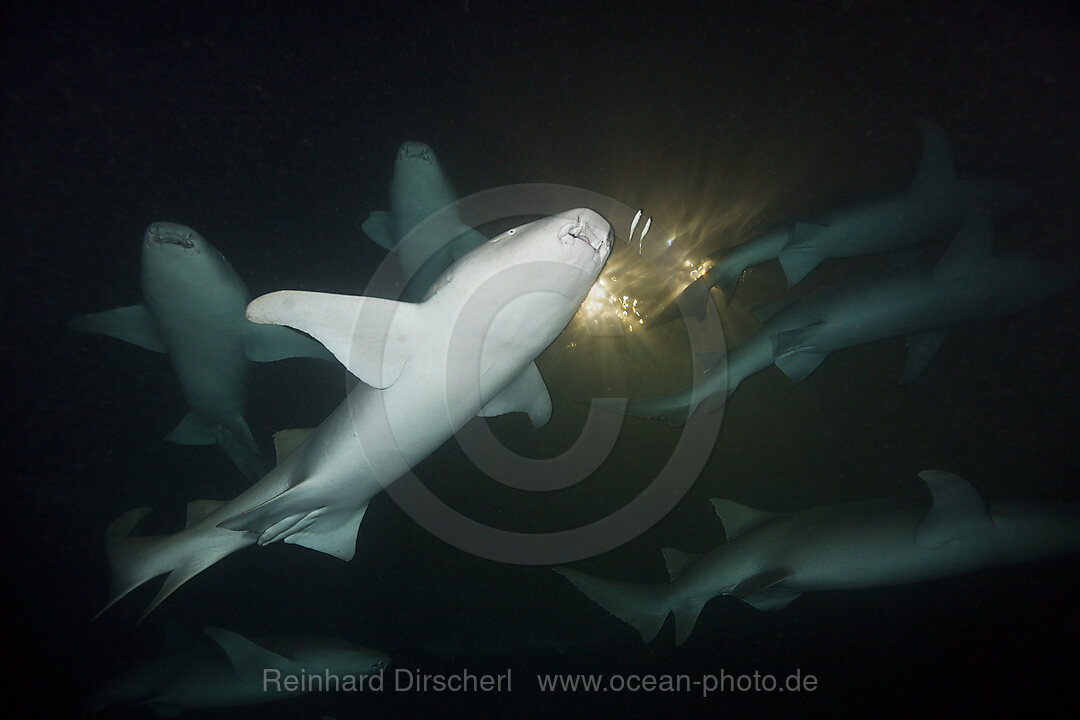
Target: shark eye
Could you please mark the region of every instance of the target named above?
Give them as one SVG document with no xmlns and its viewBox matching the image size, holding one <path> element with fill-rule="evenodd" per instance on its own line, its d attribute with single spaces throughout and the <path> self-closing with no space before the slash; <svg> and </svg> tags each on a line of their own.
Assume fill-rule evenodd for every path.
<svg viewBox="0 0 1080 720">
<path fill-rule="evenodd" d="M 515 228 L 507 231 L 507 235 L 514 235 L 516 232 L 516 228 Z"/>
</svg>

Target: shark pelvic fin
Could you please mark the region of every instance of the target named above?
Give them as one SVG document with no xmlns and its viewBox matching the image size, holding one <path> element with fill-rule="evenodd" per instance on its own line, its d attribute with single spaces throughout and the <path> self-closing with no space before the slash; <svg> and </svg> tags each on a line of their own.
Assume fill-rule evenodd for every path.
<svg viewBox="0 0 1080 720">
<path fill-rule="evenodd" d="M 299 448 L 315 428 L 303 428 L 301 429 L 284 429 L 274 433 L 273 438 L 275 451 L 276 461 L 279 464 Z"/>
<path fill-rule="evenodd" d="M 690 553 L 672 548 L 662 548 L 661 550 L 669 577 L 673 581 L 677 579 L 687 568 L 699 559 L 703 555 L 700 553 Z"/>
<path fill-rule="evenodd" d="M 313 496 L 310 486 L 302 482 L 249 510 L 222 521 L 217 527 L 257 534 L 259 546 L 279 541 L 302 546 L 349 561 L 354 556 L 358 529 L 368 505 L 348 511 L 328 512 L 329 504 Z"/>
</svg>

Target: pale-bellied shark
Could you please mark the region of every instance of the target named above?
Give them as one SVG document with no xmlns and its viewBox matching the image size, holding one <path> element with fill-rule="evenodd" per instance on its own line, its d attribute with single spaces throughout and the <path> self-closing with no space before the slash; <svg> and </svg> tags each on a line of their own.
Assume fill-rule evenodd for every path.
<svg viewBox="0 0 1080 720">
<path fill-rule="evenodd" d="M 778 515 L 758 511 L 727 500 L 712 500 L 727 535 L 726 543 L 700 557 L 665 548 L 664 554 L 672 582 L 641 585 L 596 578 L 572 569 L 556 568 L 594 602 L 639 631 L 645 643 L 656 637 L 670 612 L 674 615 L 677 646 L 688 638 L 705 603 L 720 595 L 733 595 L 761 610 L 781 610 L 804 592 L 881 587 L 954 576 L 993 566 L 1065 555 L 1080 551 L 1080 506 L 987 502 L 972 485 L 952 473 L 926 470 L 919 474 L 931 491 L 931 497 L 895 498 L 855 502 Z"/>
<path fill-rule="evenodd" d="M 382 653 L 337 639 L 307 636 L 249 639 L 229 630 L 208 627 L 204 631 L 214 643 L 204 643 L 183 652 L 156 657 L 123 673 L 107 683 L 91 699 L 94 714 L 114 705 L 146 706 L 162 717 L 176 717 L 188 708 L 217 708 L 253 704 L 291 697 L 315 690 L 361 690 L 364 676 L 378 674 L 389 665 L 389 658 Z"/>
<path fill-rule="evenodd" d="M 147 613 L 195 574 L 242 547 L 279 541 L 297 544 L 348 560 L 355 554 L 357 530 L 371 498 L 416 465 L 475 415 L 490 416 L 519 411 L 528 412 L 535 427 L 549 421 L 552 402 L 534 360 L 562 332 L 595 282 L 611 250 L 614 236 L 607 221 L 591 209 L 574 209 L 509 230 L 463 257 L 439 278 L 423 303 L 305 292 L 277 292 L 254 300 L 247 316 L 256 322 L 289 324 L 316 337 L 361 380 L 343 403 L 257 484 L 228 503 L 200 502 L 189 506 L 189 527 L 170 536 L 128 537 L 149 508 L 135 508 L 114 521 L 107 532 L 107 548 L 114 579 L 109 606 L 153 576 L 170 573 Z"/>
<path fill-rule="evenodd" d="M 319 343 L 289 328 L 255 325 L 244 316 L 250 295 L 227 259 L 195 230 L 171 222 L 151 223 L 144 234 L 141 257 L 142 304 L 77 317 L 68 324 L 73 330 L 104 334 L 147 349 L 168 354 L 189 407 L 189 413 L 165 439 L 175 443 L 199 445 L 218 444 L 249 479 L 256 480 L 270 470 L 243 416 L 250 368 L 247 361 L 272 361 L 293 357 L 333 358 Z"/>
<path fill-rule="evenodd" d="M 922 372 L 942 344 L 951 325 L 970 320 L 1000 316 L 1040 302 L 1064 288 L 1066 273 L 1058 266 L 1052 266 L 1020 254 L 994 256 L 992 218 L 984 208 L 971 210 L 968 221 L 943 257 L 934 266 L 916 266 L 849 281 L 791 303 L 776 311 L 775 305 L 764 309 L 764 314 L 775 311 L 760 327 L 726 355 L 726 372 L 712 371 L 695 387 L 669 396 L 630 402 L 626 412 L 635 416 L 661 418 L 678 425 L 700 405 L 709 412 L 721 406 L 745 378 L 775 363 L 792 380 L 798 382 L 810 375 L 831 352 L 889 337 L 908 336 L 908 358 L 901 382 L 911 382 Z"/>
<path fill-rule="evenodd" d="M 433 221 L 425 222 L 439 211 L 456 202 L 457 198 L 433 150 L 422 142 L 405 142 L 399 148 L 389 189 L 390 211 L 372 211 L 361 227 L 369 238 L 384 248 L 394 251 L 405 285 L 400 300 L 415 301 L 422 299 L 436 278 L 455 261 L 489 239 L 461 222 L 456 212 L 448 210 L 438 214 Z"/>
<path fill-rule="evenodd" d="M 919 119 L 923 145 L 919 168 L 908 192 L 832 211 L 814 222 L 800 222 L 784 226 L 737 246 L 711 253 L 712 267 L 683 291 L 680 307 L 700 317 L 712 286 L 719 287 L 726 303 L 730 303 L 745 268 L 778 258 L 790 287 L 799 282 L 824 259 L 886 253 L 951 237 L 959 230 L 968 211 L 976 205 L 986 206 L 999 213 L 1006 213 L 1026 201 L 1030 195 L 1027 191 L 983 180 L 959 180 L 955 174 L 950 144 L 942 128 L 929 120 Z M 672 304 L 653 322 L 653 326 L 675 319 L 679 316 Z"/>
</svg>

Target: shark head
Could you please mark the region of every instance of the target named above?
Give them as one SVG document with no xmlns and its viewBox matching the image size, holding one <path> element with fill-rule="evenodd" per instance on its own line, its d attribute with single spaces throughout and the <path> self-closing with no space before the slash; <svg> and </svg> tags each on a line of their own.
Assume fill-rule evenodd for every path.
<svg viewBox="0 0 1080 720">
<path fill-rule="evenodd" d="M 221 253 L 192 228 L 172 222 L 155 222 L 145 230 L 142 247 L 142 283 L 144 295 L 148 302 L 171 304 L 194 301 L 198 297 L 212 304 L 246 301 L 246 290 L 232 267 Z M 229 294 L 228 298 L 220 297 L 222 293 Z"/>
<path fill-rule="evenodd" d="M 429 291 L 427 298 L 444 298 L 485 293 L 487 306 L 505 311 L 519 303 L 527 304 L 527 315 L 536 319 L 544 315 L 560 316 L 569 311 L 559 326 L 560 331 L 576 310 L 597 278 L 613 248 L 614 234 L 610 225 L 603 217 L 591 209 L 577 208 L 546 217 L 508 230 L 471 252 L 444 272 Z"/>
<path fill-rule="evenodd" d="M 169 252 L 175 255 L 192 256 L 201 254 L 208 245 L 199 233 L 186 226 L 168 222 L 156 222 L 149 226 L 144 235 L 144 251 Z"/>
<path fill-rule="evenodd" d="M 424 219 L 457 199 L 452 187 L 445 176 L 435 152 L 426 143 L 409 141 L 402 144 L 398 152 L 389 189 L 391 208 L 397 235 L 402 235 Z"/>
</svg>

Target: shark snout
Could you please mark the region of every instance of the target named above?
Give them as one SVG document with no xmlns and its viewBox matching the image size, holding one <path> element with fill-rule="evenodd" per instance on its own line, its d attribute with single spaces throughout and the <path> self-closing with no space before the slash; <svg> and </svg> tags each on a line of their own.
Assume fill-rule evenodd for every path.
<svg viewBox="0 0 1080 720">
<path fill-rule="evenodd" d="M 613 244 L 614 234 L 609 223 L 599 213 L 587 208 L 580 208 L 560 214 L 570 221 L 562 227 L 559 233 L 560 240 L 567 245 L 577 242 L 583 242 L 589 245 L 597 255 L 606 257 Z"/>
<path fill-rule="evenodd" d="M 158 222 L 149 226 L 145 234 L 145 242 L 148 246 L 152 244 L 165 245 L 175 245 L 185 249 L 193 249 L 196 243 L 197 233 L 190 228 L 179 224 L 164 222 Z"/>
</svg>

